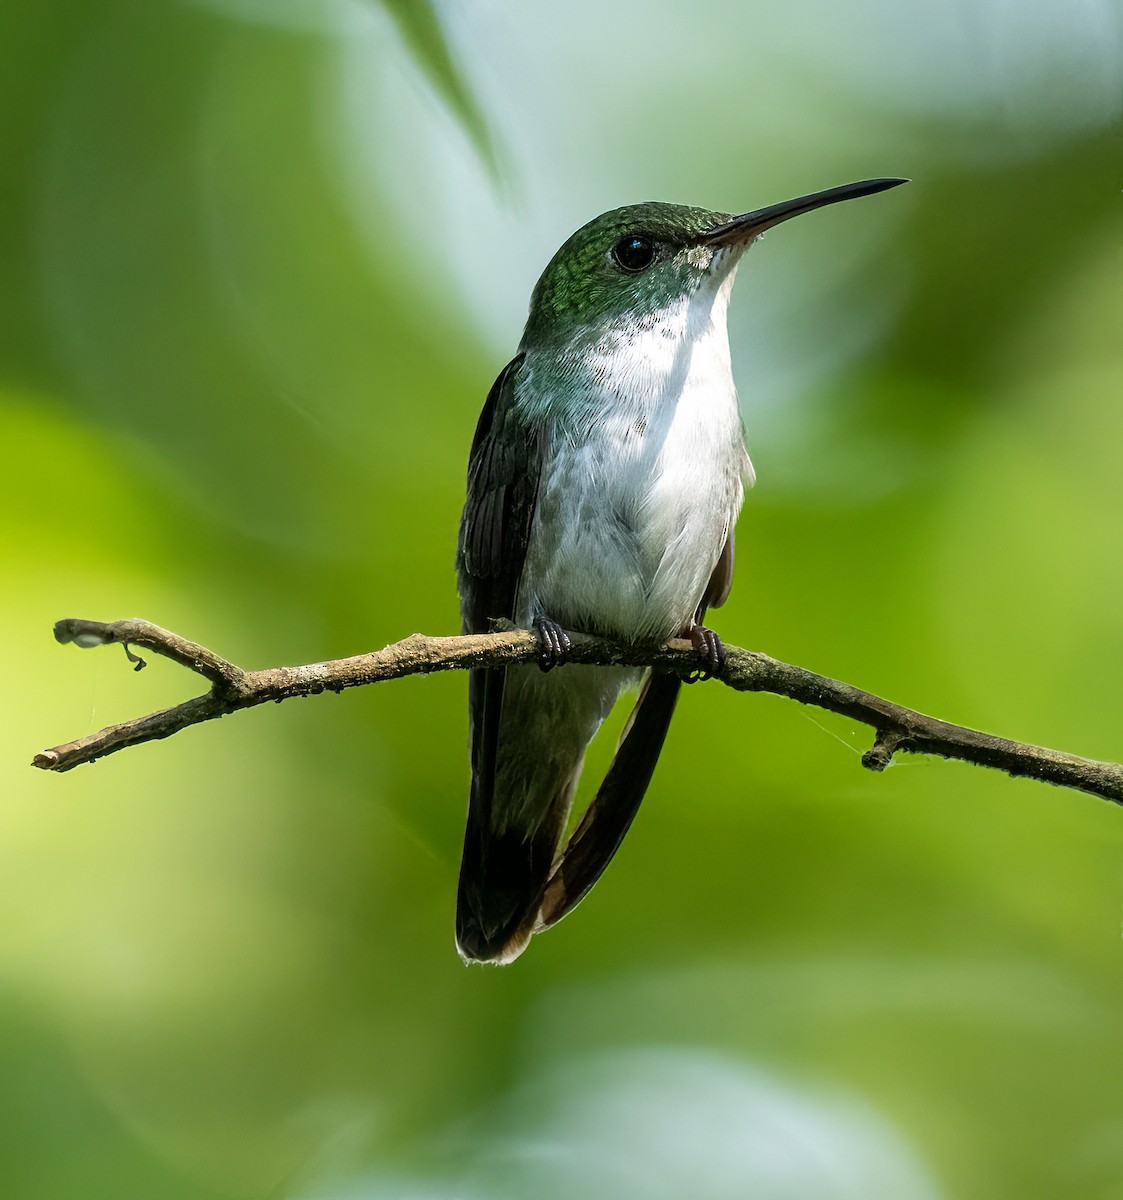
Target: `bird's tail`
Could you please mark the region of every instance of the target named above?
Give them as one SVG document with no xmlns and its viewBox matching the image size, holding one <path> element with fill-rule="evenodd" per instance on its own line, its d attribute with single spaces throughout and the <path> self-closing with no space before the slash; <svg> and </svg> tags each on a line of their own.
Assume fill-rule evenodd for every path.
<svg viewBox="0 0 1123 1200">
<path fill-rule="evenodd" d="M 607 776 L 561 855 L 556 851 L 568 817 L 587 744 L 631 674 L 617 669 L 587 668 L 566 678 L 560 672 L 545 676 L 529 667 L 471 674 L 473 780 L 458 893 L 457 946 L 466 961 L 510 962 L 524 950 L 532 934 L 557 922 L 583 898 L 614 855 L 634 817 L 654 770 L 680 688 L 677 677 L 650 675 L 636 706 Z"/>
<path fill-rule="evenodd" d="M 615 855 L 636 814 L 648 786 L 664 742 L 682 682 L 678 676 L 650 673 L 629 720 L 609 771 L 566 846 L 543 889 L 536 931 L 553 925 L 572 910 L 588 892 Z"/>
</svg>

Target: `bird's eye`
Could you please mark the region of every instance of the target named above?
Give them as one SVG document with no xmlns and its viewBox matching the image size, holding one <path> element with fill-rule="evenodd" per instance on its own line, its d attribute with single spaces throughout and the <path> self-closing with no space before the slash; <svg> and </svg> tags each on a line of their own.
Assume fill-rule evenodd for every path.
<svg viewBox="0 0 1123 1200">
<path fill-rule="evenodd" d="M 622 238 L 612 247 L 611 256 L 615 264 L 622 270 L 628 273 L 640 273 L 651 265 L 655 257 L 655 246 L 652 240 L 644 235 L 632 234 Z"/>
</svg>

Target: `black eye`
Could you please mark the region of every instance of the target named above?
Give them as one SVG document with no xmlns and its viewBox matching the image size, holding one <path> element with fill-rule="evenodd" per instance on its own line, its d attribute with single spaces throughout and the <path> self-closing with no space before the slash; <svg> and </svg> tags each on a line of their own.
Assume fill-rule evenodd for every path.
<svg viewBox="0 0 1123 1200">
<path fill-rule="evenodd" d="M 621 270 L 630 273 L 639 273 L 651 265 L 655 257 L 655 244 L 649 237 L 637 234 L 625 236 L 614 245 L 611 251 L 612 259 Z"/>
</svg>

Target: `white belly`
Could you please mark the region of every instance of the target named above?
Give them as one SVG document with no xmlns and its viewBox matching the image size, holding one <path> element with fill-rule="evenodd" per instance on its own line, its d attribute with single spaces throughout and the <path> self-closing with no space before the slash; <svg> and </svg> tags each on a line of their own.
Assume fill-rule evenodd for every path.
<svg viewBox="0 0 1123 1200">
<path fill-rule="evenodd" d="M 625 353 L 618 342 L 585 367 L 590 382 L 559 421 L 543 469 L 516 617 L 524 624 L 543 613 L 569 628 L 636 639 L 664 639 L 680 632 L 692 620 L 740 509 L 745 479 L 752 480 L 731 373 L 725 324 L 724 295 L 711 295 L 701 314 L 685 304 L 679 326 L 633 330 Z"/>
</svg>

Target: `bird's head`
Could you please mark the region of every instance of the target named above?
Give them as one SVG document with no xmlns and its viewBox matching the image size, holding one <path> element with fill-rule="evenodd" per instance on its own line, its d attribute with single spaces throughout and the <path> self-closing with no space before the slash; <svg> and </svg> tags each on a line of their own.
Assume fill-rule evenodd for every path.
<svg viewBox="0 0 1123 1200">
<path fill-rule="evenodd" d="M 717 289 L 732 272 L 745 249 L 764 231 L 790 218 L 822 206 L 882 191 L 907 181 L 900 179 L 877 179 L 844 185 L 738 215 L 660 202 L 634 204 L 605 212 L 582 227 L 562 245 L 542 274 L 533 292 L 523 345 L 543 345 L 569 341 L 582 330 L 608 331 L 624 326 L 657 322 L 660 313 L 676 307 L 705 288 Z"/>
</svg>

